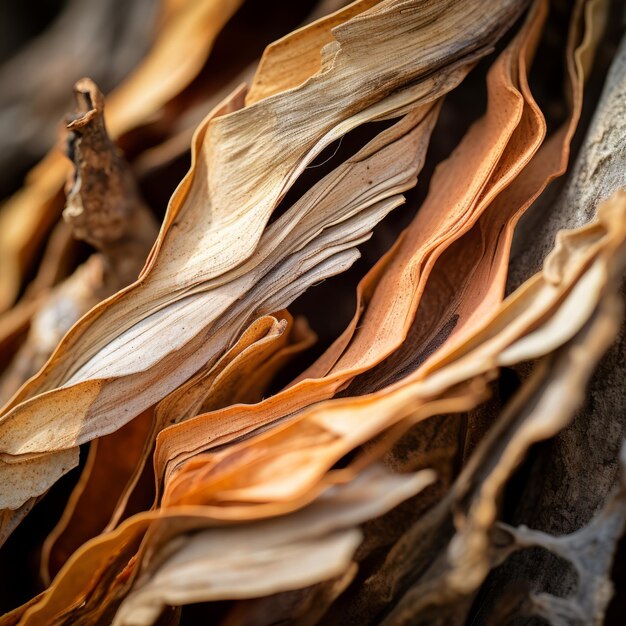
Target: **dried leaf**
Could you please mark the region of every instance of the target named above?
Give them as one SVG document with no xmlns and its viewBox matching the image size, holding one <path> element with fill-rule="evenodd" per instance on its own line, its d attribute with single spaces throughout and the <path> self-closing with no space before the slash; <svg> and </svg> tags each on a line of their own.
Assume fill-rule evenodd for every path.
<svg viewBox="0 0 626 626">
<path fill-rule="evenodd" d="M 315 623 L 422 624 L 502 623 L 534 615 L 556 624 L 600 622 L 610 599 L 609 569 L 626 519 L 623 485 L 590 523 L 586 523 L 610 489 L 614 442 L 588 457 L 610 462 L 581 479 L 568 523 L 544 523 L 549 512 L 567 513 L 564 497 L 584 465 L 578 448 L 565 459 L 561 447 L 581 425 L 572 421 L 597 363 L 615 336 L 624 310 L 616 294 L 626 262 L 626 193 L 619 170 L 622 136 L 619 53 L 573 176 L 557 204 L 552 181 L 566 171 L 583 105 L 598 96 L 591 68 L 598 48 L 601 74 L 616 30 L 609 18 L 609 0 L 579 0 L 564 7 L 545 0 L 498 0 L 487 7 L 476 0 L 326 0 L 313 8 L 317 19 L 268 46 L 253 76 L 251 50 L 270 32 L 259 24 L 242 53 L 220 61 L 249 4 L 230 22 L 194 85 L 217 33 L 241 4 L 168 0 L 165 24 L 153 52 L 113 100 L 113 123 L 148 138 L 136 166 L 148 176 L 141 184 L 152 201 L 181 162 L 188 129 L 206 103 L 219 101 L 192 137 L 191 168 L 170 200 L 159 235 L 104 127 L 101 95 L 91 82 L 78 83 L 79 110 L 67 127 L 76 174 L 68 180 L 66 218 L 98 251 L 75 273 L 67 229 L 55 229 L 36 279 L 3 321 L 0 348 L 9 360 L 2 383 L 8 394 L 47 360 L 0 412 L 0 542 L 10 536 L 39 500 L 43 500 L 5 548 L 16 555 L 32 527 L 42 538 L 54 519 L 36 528 L 64 485 L 46 492 L 77 463 L 79 446 L 90 443 L 89 456 L 60 520 L 44 544 L 40 571 L 49 588 L 0 620 L 0 624 L 172 624 L 205 621 L 227 624 Z M 31 178 L 33 215 L 14 219 L 24 236 L 6 256 L 23 264 L 6 265 L 8 300 L 50 228 L 61 197 L 54 190 L 60 170 L 50 157 Z M 367 272 L 353 292 L 358 266 L 293 305 L 320 333 L 324 352 L 311 364 L 299 358 L 279 377 L 281 367 L 315 341 L 306 321 L 284 310 L 310 287 L 349 269 L 376 228 L 375 239 L 364 247 Z M 438 168 L 425 167 L 430 189 L 413 193 L 408 212 L 392 214 L 422 171 L 432 134 Z M 592 383 L 593 402 L 608 400 L 589 433 L 615 423 L 603 415 L 622 399 Z M 512 26 L 507 42 L 457 91 L 457 86 Z M 544 487 L 536 476 L 552 446 L 559 454 Z M 560 232 L 540 271 L 532 275 L 558 223 L 577 226 Z M 515 473 L 533 444 L 556 436 L 528 460 L 533 473 Z M 536 564 L 552 563 L 536 576 L 528 547 L 543 547 Z M 579 505 L 577 501 L 599 475 L 598 493 Z M 166 88 L 152 88 L 162 68 L 170 68 Z M 486 110 L 479 118 L 481 89 L 486 81 Z M 236 70 L 252 84 L 235 86 Z M 506 287 L 528 279 L 503 300 Z M 615 128 L 607 128 L 607 114 L 617 115 Z M 288 373 L 292 382 L 273 395 Z M 57 315 L 71 301 L 72 315 Z M 614 385 L 620 363 L 606 380 Z"/>
<path fill-rule="evenodd" d="M 365 519 L 377 516 L 427 486 L 434 478 L 433 472 L 426 471 L 413 475 L 394 475 L 374 465 L 350 483 L 332 488 L 307 507 L 284 517 L 265 522 L 205 530 L 163 548 L 173 554 L 153 568 L 147 563 L 132 592 L 124 602 L 116 615 L 115 624 L 153 624 L 165 604 L 178 604 L 219 599 L 262 596 L 282 590 L 303 587 L 341 573 L 349 566 L 352 555 L 360 540 L 360 533 L 352 527 Z"/>
<path fill-rule="evenodd" d="M 365 199 L 363 226 L 349 228 L 358 238 L 329 250 L 303 267 L 302 284 L 283 289 L 274 283 L 275 295 L 250 293 L 249 288 L 293 250 L 278 248 L 277 227 L 267 229 L 272 241 L 264 246 L 260 228 L 295 177 L 325 145 L 360 123 L 414 110 L 370 146 L 360 158 L 385 158 L 382 142 L 395 140 L 398 132 L 415 131 L 397 141 L 422 147 L 433 123 L 427 104 L 458 83 L 483 47 L 496 38 L 515 13 L 515 3 L 503 0 L 501 10 L 474 19 L 475 36 L 459 50 L 451 46 L 447 70 L 431 75 L 429 66 L 436 62 L 443 24 L 459 18 L 453 10 L 442 11 L 433 23 L 428 15 L 386 2 L 335 29 L 336 46 L 324 47 L 321 71 L 302 85 L 228 115 L 217 115 L 239 107 L 237 95 L 197 131 L 195 165 L 173 198 L 158 241 L 139 281 L 85 316 L 65 338 L 46 367 L 6 407 L 0 426 L 5 471 L 33 473 L 33 466 L 44 467 L 46 462 L 56 465 L 55 479 L 72 465 L 72 446 L 112 431 L 167 394 L 211 359 L 217 358 L 254 311 L 229 311 L 228 334 L 218 341 L 215 334 L 208 346 L 203 340 L 211 322 L 244 294 L 274 311 L 286 305 L 310 283 L 347 268 L 356 257 L 349 251 L 397 201 L 393 195 L 413 185 L 421 159 L 408 152 L 409 163 L 388 163 L 399 175 L 397 182 L 386 169 L 372 170 L 371 196 Z M 41 476 L 35 491 L 24 481 L 21 495 L 15 489 L 3 506 L 15 509 L 17 502 L 41 493 L 45 481 Z M 385 56 L 355 54 L 371 32 L 377 32 L 377 45 L 385 48 Z M 312 118 L 306 104 L 323 92 L 330 106 Z M 190 225 L 209 220 L 211 225 L 190 248 Z M 334 236 L 344 241 L 339 223 L 315 247 L 332 245 Z M 63 420 L 44 433 L 35 416 L 54 421 L 62 412 Z M 305 196 L 292 212 L 300 215 L 312 198 Z M 132 347 L 141 335 L 143 355 L 138 359 Z M 390 62 L 392 58 L 407 58 L 403 69 Z M 258 153 L 256 137 L 262 137 L 264 151 Z M 375 75 L 381 87 L 374 90 L 370 77 Z M 162 330 L 167 325 L 172 335 L 166 342 Z M 299 223 L 288 212 L 292 230 Z M 206 319 L 206 306 L 213 310 L 213 318 Z M 419 51 L 419 65 L 409 61 Z M 269 254 L 275 250 L 283 255 L 275 259 Z M 117 406 L 124 397 L 124 411 Z M 43 401 L 45 413 L 36 407 Z M 336 214 L 329 226 L 340 218 Z"/>
</svg>

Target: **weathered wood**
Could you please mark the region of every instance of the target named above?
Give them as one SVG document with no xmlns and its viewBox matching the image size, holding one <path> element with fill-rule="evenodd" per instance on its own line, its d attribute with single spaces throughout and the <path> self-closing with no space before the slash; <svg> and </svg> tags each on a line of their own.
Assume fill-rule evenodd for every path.
<svg viewBox="0 0 626 626">
<path fill-rule="evenodd" d="M 524 488 L 510 497 L 519 503 L 508 521 L 558 535 L 570 533 L 587 524 L 606 499 L 618 479 L 618 453 L 626 432 L 626 398 L 623 392 L 626 375 L 626 328 L 622 327 L 618 340 L 604 357 L 589 386 L 586 404 L 569 427 L 553 440 L 541 446 L 532 461 L 528 463 Z M 557 203 L 550 209 L 538 206 L 521 225 L 516 244 L 518 253 L 512 260 L 509 286 L 512 290 L 539 267 L 558 229 L 580 226 L 592 217 L 599 202 L 626 185 L 626 38 L 624 38 L 615 57 L 593 119 L 567 184 Z M 573 589 L 576 580 L 568 563 L 543 550 L 527 550 L 516 555 L 492 574 L 474 608 L 477 624 L 489 624 L 494 602 L 514 582 L 528 581 L 530 590 L 565 595 Z"/>
</svg>

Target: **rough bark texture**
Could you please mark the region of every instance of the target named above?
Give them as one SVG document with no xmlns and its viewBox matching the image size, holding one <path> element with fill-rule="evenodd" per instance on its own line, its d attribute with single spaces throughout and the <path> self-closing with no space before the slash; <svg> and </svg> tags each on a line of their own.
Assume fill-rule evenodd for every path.
<svg viewBox="0 0 626 626">
<path fill-rule="evenodd" d="M 522 487 L 519 480 L 511 486 L 510 500 L 517 503 L 506 521 L 558 535 L 570 533 L 587 524 L 614 487 L 619 475 L 618 456 L 621 443 L 626 435 L 626 399 L 623 392 L 626 375 L 626 330 L 623 326 L 618 339 L 603 359 L 589 387 L 586 404 L 569 427 L 553 440 L 539 446 L 521 471 Z M 539 267 L 559 229 L 576 227 L 591 219 L 599 202 L 626 185 L 626 41 L 625 37 L 614 60 L 592 122 L 567 184 L 557 203 L 550 209 L 540 205 L 534 208 L 521 225 L 516 242 L 519 253 L 513 258 L 508 289 L 512 290 Z M 545 550 L 531 549 L 518 553 L 492 574 L 474 608 L 474 624 L 492 623 L 494 601 L 514 582 L 528 581 L 531 591 L 546 591 L 559 596 L 567 595 L 578 583 L 570 564 Z M 545 623 L 535 620 L 518 620 L 512 623 Z"/>
<path fill-rule="evenodd" d="M 517 229 L 507 288 L 509 293 L 541 268 L 543 261 L 552 248 L 557 231 L 564 228 L 576 228 L 588 222 L 595 213 L 598 203 L 626 184 L 626 39 L 623 38 L 608 75 L 602 95 L 578 158 L 572 169 L 567 185 L 557 202 L 551 206 L 541 202 L 536 203 L 525 215 Z"/>
</svg>

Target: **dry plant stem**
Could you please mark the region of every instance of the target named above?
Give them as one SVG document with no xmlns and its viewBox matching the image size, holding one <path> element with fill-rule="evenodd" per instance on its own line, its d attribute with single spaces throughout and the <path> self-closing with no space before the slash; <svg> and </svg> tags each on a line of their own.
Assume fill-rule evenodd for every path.
<svg viewBox="0 0 626 626">
<path fill-rule="evenodd" d="M 531 592 L 523 600 L 518 612 L 523 615 L 533 615 L 543 617 L 553 626 L 585 626 L 592 623 L 598 626 L 603 623 L 607 606 L 615 590 L 609 577 L 616 547 L 626 527 L 626 442 L 622 442 L 618 483 L 599 513 L 587 524 L 573 533 L 562 536 L 556 536 L 522 526 L 516 528 L 501 523 L 497 528 L 511 537 L 511 545 L 505 545 L 503 552 L 532 547 L 542 547 L 570 562 L 575 569 L 578 579 L 575 589 L 563 597 L 546 593 Z M 500 611 L 505 610 L 505 602 L 499 602 Z M 508 610 L 507 617 L 514 616 L 516 612 Z M 527 590 L 521 585 L 522 592 Z"/>
<path fill-rule="evenodd" d="M 76 84 L 74 91 L 78 107 L 68 124 L 68 154 L 75 168 L 66 185 L 67 201 L 64 217 L 71 226 L 75 237 L 86 241 L 99 251 L 47 295 L 32 318 L 29 334 L 0 380 L 0 402 L 6 402 L 22 384 L 42 367 L 67 331 L 88 310 L 135 279 L 141 270 L 158 233 L 154 218 L 139 196 L 134 179 L 129 167 L 107 134 L 104 118 L 104 99 L 95 84 L 89 79 L 83 79 Z"/>
<path fill-rule="evenodd" d="M 132 72 L 108 96 L 108 125 L 111 136 L 115 139 L 136 128 L 162 109 L 185 88 L 201 69 L 220 30 L 241 4 L 241 0 L 192 0 L 181 2 L 172 1 L 164 2 L 164 9 L 157 36 L 149 52 Z M 68 169 L 64 158 L 54 149 L 30 173 L 23 188 L 13 195 L 0 209 L 0 312 L 11 306 L 19 291 L 25 272 L 32 264 L 46 235 L 58 218 L 63 205 L 58 201 Z M 106 11 L 107 3 L 99 2 L 97 6 Z M 108 64 L 111 59 L 102 54 Z M 79 0 L 73 4 L 85 4 Z"/>
<path fill-rule="evenodd" d="M 67 203 L 63 215 L 65 220 L 71 224 L 76 237 L 87 241 L 102 253 L 106 264 L 110 266 L 107 278 L 115 282 L 115 290 L 135 279 L 139 272 L 156 238 L 158 230 L 153 216 L 139 197 L 134 178 L 128 166 L 109 137 L 106 129 L 104 115 L 104 98 L 93 82 L 88 79 L 83 79 L 75 85 L 75 94 L 78 105 L 77 117 L 68 122 L 68 153 L 75 165 L 74 176 L 66 183 Z"/>
</svg>

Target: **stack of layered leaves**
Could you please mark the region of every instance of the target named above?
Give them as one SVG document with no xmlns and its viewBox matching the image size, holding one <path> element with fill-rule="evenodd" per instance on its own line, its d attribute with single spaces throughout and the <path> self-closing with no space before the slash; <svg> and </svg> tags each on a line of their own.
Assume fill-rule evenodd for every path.
<svg viewBox="0 0 626 626">
<path fill-rule="evenodd" d="M 0 551 L 2 625 L 399 624 L 599 624 L 621 615 L 616 586 L 626 588 L 618 547 L 626 522 L 626 449 L 620 464 L 626 417 L 622 282 L 626 257 L 626 39 L 620 44 L 623 4 L 604 0 L 369 0 L 290 3 L 231 0 L 165 0 L 155 9 L 142 0 L 120 3 L 70 2 L 49 30 L 1 67 L 0 84 L 14 85 L 0 100 L 5 158 L 36 154 L 58 122 L 30 108 L 49 88 L 75 100 L 59 130 L 60 140 L 0 208 Z M 75 63 L 95 80 L 44 76 L 44 56 L 63 58 L 73 37 L 96 50 Z M 127 26 L 114 54 L 101 51 L 103 24 L 121 20 Z M 16 89 L 15 78 L 33 70 L 35 79 Z M 139 26 L 154 19 L 149 37 Z"/>
</svg>

